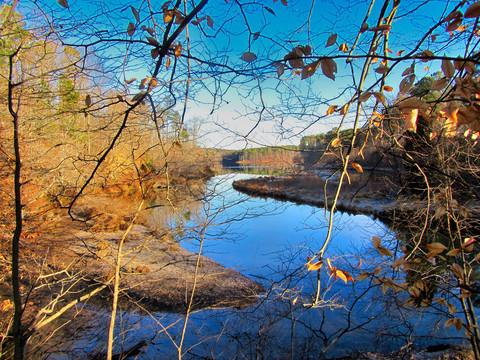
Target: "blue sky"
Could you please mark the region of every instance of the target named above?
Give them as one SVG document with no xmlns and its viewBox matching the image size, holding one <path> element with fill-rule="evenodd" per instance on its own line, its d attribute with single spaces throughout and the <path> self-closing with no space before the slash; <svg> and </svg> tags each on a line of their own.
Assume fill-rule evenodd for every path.
<svg viewBox="0 0 480 360">
<path fill-rule="evenodd" d="M 352 45 L 368 8 L 369 1 L 319 1 L 289 0 L 287 7 L 279 0 L 252 1 L 240 8 L 237 4 L 246 2 L 212 0 L 202 11 L 200 16 L 210 16 L 213 21 L 211 28 L 203 21 L 200 27 L 189 26 L 192 56 L 205 61 L 211 61 L 228 66 L 240 72 L 250 72 L 246 75 L 212 73 L 212 69 L 223 70 L 192 61 L 193 68 L 191 89 L 187 103 L 187 120 L 201 119 L 205 145 L 235 148 L 263 145 L 298 144 L 302 136 L 326 131 L 339 124 L 339 116 L 323 117 L 329 105 L 343 106 L 352 94 L 351 86 L 358 78 L 362 63 L 361 59 L 355 60 L 352 68 L 342 59 L 336 59 L 338 70 L 335 81 L 324 76 L 319 69 L 310 79 L 302 80 L 288 68 L 279 79 L 271 62 L 281 59 L 297 45 L 311 45 L 313 56 L 334 56 L 342 53 L 337 49 L 341 42 Z M 70 10 L 60 7 L 56 1 L 47 2 L 41 7 L 54 24 L 74 22 L 81 23 L 81 27 L 70 29 L 64 26 L 62 31 L 72 42 L 81 43 L 89 42 L 97 36 L 129 40 L 126 30 L 129 22 L 137 23 L 129 5 L 139 10 L 140 20 L 132 40 L 145 40 L 146 32 L 140 29 L 141 24 L 153 28 L 146 1 L 115 1 L 91 2 L 83 0 L 69 0 Z M 431 25 L 449 13 L 455 4 L 447 1 L 410 1 L 402 1 L 389 36 L 389 46 L 394 55 L 401 50 L 409 51 L 416 43 L 418 39 Z M 135 77 L 140 80 L 152 71 L 156 61 L 150 58 L 151 47 L 145 44 L 124 42 L 96 45 L 94 50 L 104 57 L 103 64 L 111 76 L 112 87 L 124 86 L 122 79 Z M 178 60 L 178 71 L 174 78 L 173 88 L 178 96 L 178 110 L 182 110 L 186 76 L 186 59 Z M 441 50 L 446 55 L 461 54 L 462 43 L 455 49 L 449 42 L 443 26 L 434 31 L 439 35 L 435 44 L 428 38 L 431 47 L 441 47 L 442 42 L 449 45 Z M 392 101 L 397 95 L 401 74 L 413 61 L 407 61 L 390 74 L 387 84 L 396 89 L 385 96 Z M 417 62 L 415 67 L 417 79 L 440 70 L 440 61 Z M 158 79 L 165 84 L 155 90 L 159 102 L 168 94 L 168 84 L 172 68 L 163 68 Z M 160 8 L 164 1 L 150 1 L 151 6 L 156 11 L 157 33 L 160 37 L 164 26 Z M 356 53 L 363 55 L 373 32 L 366 31 L 361 37 Z M 377 17 L 383 2 L 376 1 L 368 22 L 371 27 Z M 255 53 L 258 59 L 251 63 L 243 62 L 240 58 L 246 50 Z M 328 38 L 333 32 L 338 34 L 337 43 L 329 48 L 324 47 Z M 371 70 L 367 85 L 372 84 L 380 75 Z M 138 83 L 132 83 L 127 90 L 133 94 L 138 91 Z M 179 39 L 186 49 L 185 31 Z M 260 32 L 257 40 L 252 39 L 255 32 Z M 122 62 L 126 59 L 124 75 Z M 86 35 L 95 32 L 94 38 Z M 247 141 L 243 136 L 249 134 Z"/>
</svg>

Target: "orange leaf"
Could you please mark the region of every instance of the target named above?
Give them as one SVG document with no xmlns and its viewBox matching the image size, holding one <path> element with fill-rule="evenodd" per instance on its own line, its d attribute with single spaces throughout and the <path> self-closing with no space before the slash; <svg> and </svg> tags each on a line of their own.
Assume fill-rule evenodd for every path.
<svg viewBox="0 0 480 360">
<path fill-rule="evenodd" d="M 360 164 L 356 163 L 354 163 L 352 162 L 351 164 L 353 168 L 359 172 L 359 173 L 363 173 L 364 172 L 362 166 Z"/>
<path fill-rule="evenodd" d="M 347 52 L 349 51 L 349 47 L 346 43 L 343 43 L 339 46 L 338 50 L 342 51 L 343 52 Z"/>
<path fill-rule="evenodd" d="M 181 56 L 182 50 L 182 44 L 179 42 L 175 47 L 174 51 L 174 55 L 178 58 L 182 57 Z"/>
<path fill-rule="evenodd" d="M 385 91 L 389 92 L 393 91 L 393 88 L 390 86 L 385 85 L 383 88 Z"/>
<path fill-rule="evenodd" d="M 311 263 L 307 263 L 307 267 L 308 271 L 311 271 L 320 270 L 323 264 L 323 260 L 322 262 L 321 260 L 313 264 Z"/>
<path fill-rule="evenodd" d="M 327 116 L 335 112 L 336 111 L 338 106 L 336 105 L 331 105 L 333 106 L 329 106 L 329 107 L 326 114 Z"/>
<path fill-rule="evenodd" d="M 417 126 L 417 121 L 419 110 L 417 109 L 409 109 L 409 111 L 403 116 L 405 117 L 404 128 L 405 131 L 412 130 L 410 131 L 416 132 Z"/>
</svg>

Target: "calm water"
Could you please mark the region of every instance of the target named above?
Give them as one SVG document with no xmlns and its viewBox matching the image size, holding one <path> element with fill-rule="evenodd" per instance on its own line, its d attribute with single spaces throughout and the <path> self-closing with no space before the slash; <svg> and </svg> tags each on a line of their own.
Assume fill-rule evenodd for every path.
<svg viewBox="0 0 480 360">
<path fill-rule="evenodd" d="M 327 356 L 340 356 L 357 351 L 386 351 L 401 347 L 410 339 L 422 346 L 423 336 L 435 334 L 440 337 L 456 336 L 456 333 L 447 333 L 434 315 L 421 316 L 404 309 L 383 295 L 379 286 L 366 281 L 345 284 L 342 280 L 335 281 L 322 269 L 322 285 L 320 293 L 320 308 L 310 308 L 303 305 L 311 302 L 317 280 L 315 272 L 305 272 L 307 257 L 317 252 L 325 240 L 328 213 L 323 209 L 262 198 L 254 198 L 235 191 L 231 185 L 233 180 L 253 176 L 237 174 L 216 176 L 209 181 L 203 202 L 180 211 L 172 226 L 184 226 L 188 228 L 178 240 L 190 251 L 198 252 L 201 229 L 208 224 L 203 241 L 203 254 L 262 283 L 268 291 L 256 306 L 242 310 L 230 309 L 201 311 L 193 314 L 189 321 L 186 340 L 183 347 L 185 358 L 246 359 L 260 358 L 271 359 L 300 359 L 317 358 L 327 346 Z M 372 236 L 380 236 L 386 244 L 394 238 L 386 226 L 368 216 L 336 213 L 334 234 L 326 255 L 335 266 L 356 275 L 360 269 L 371 272 L 382 259 L 372 248 Z M 125 346 L 144 340 L 154 340 L 140 359 L 176 358 L 180 332 L 183 324 L 182 315 L 156 314 L 141 316 L 127 312 L 118 317 Z M 164 329 L 179 319 L 179 324 Z"/>
</svg>

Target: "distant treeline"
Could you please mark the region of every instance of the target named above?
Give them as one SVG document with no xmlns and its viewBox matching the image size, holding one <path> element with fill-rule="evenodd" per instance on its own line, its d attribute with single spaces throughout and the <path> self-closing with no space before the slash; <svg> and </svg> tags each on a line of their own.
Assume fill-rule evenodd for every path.
<svg viewBox="0 0 480 360">
<path fill-rule="evenodd" d="M 246 165 L 269 166 L 282 167 L 296 165 L 303 165 L 307 167 L 316 167 L 320 166 L 331 165 L 339 160 L 338 151 L 346 151 L 350 144 L 353 133 L 353 129 L 347 129 L 338 131 L 338 128 L 334 128 L 326 133 L 304 136 L 301 140 L 299 146 L 292 145 L 288 146 L 259 147 L 227 152 L 222 155 L 222 161 L 224 166 L 233 166 L 241 164 Z M 361 162 L 367 165 L 372 165 L 378 161 L 380 153 L 373 145 L 372 140 L 374 134 L 371 133 L 366 144 L 365 142 L 367 138 L 366 132 L 361 129 L 357 132 L 354 155 L 363 147 L 363 154 L 367 156 L 361 157 Z M 333 146 L 328 147 L 337 137 L 340 141 L 341 146 Z M 381 140 L 378 140 L 376 146 L 380 145 Z"/>
<path fill-rule="evenodd" d="M 273 146 L 253 148 L 234 151 L 232 151 L 227 154 L 223 155 L 223 161 L 224 165 L 242 164 L 268 166 L 290 166 L 299 161 L 299 147 L 294 145 L 280 146 Z"/>
<path fill-rule="evenodd" d="M 338 138 L 341 139 L 344 145 L 348 145 L 353 134 L 353 129 L 346 129 L 339 132 L 337 127 L 335 127 L 326 133 L 304 136 L 300 142 L 299 149 L 303 151 L 306 150 L 325 150 L 330 143 L 336 138 L 338 132 Z M 365 140 L 365 134 L 360 130 L 357 134 L 356 145 L 362 144 Z"/>
</svg>

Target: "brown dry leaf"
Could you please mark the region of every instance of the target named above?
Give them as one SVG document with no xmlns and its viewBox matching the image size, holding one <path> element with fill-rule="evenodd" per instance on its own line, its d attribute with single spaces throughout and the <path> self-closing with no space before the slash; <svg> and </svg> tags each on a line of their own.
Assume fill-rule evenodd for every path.
<svg viewBox="0 0 480 360">
<path fill-rule="evenodd" d="M 265 6 L 264 8 L 269 12 L 274 15 L 276 15 L 274 11 L 270 8 Z"/>
<path fill-rule="evenodd" d="M 457 331 L 459 332 L 461 331 L 463 326 L 463 322 L 461 318 L 455 318 L 454 321 L 455 326 Z"/>
<path fill-rule="evenodd" d="M 315 73 L 318 68 L 320 64 L 320 61 L 318 60 L 304 66 L 302 69 L 301 80 L 306 79 L 310 77 Z"/>
<path fill-rule="evenodd" d="M 303 55 L 308 56 L 312 54 L 312 50 L 310 45 L 303 46 L 299 45 L 298 48 L 301 52 L 303 54 L 299 55 L 301 56 Z"/>
<path fill-rule="evenodd" d="M 156 46 L 158 47 L 159 45 L 159 43 L 155 38 L 151 37 L 146 37 L 147 40 L 151 45 Z"/>
<path fill-rule="evenodd" d="M 284 6 L 288 6 L 288 4 L 287 0 L 281 0 L 281 2 Z"/>
<path fill-rule="evenodd" d="M 89 107 L 91 104 L 92 103 L 90 94 L 87 94 L 85 98 L 85 103 L 86 107 Z"/>
<path fill-rule="evenodd" d="M 327 47 L 331 46 L 335 44 L 338 36 L 337 34 L 333 34 L 331 35 L 330 35 L 327 41 L 326 46 Z"/>
<path fill-rule="evenodd" d="M 441 298 L 436 298 L 432 300 L 435 302 L 441 304 L 445 306 L 448 306 L 448 304 L 445 299 Z"/>
<path fill-rule="evenodd" d="M 135 32 L 135 26 L 134 24 L 130 22 L 128 25 L 127 30 L 128 35 L 132 38 Z"/>
<path fill-rule="evenodd" d="M 140 21 L 139 12 L 132 6 L 131 5 L 131 10 L 134 16 L 137 23 L 141 22 Z"/>
<path fill-rule="evenodd" d="M 381 246 L 379 246 L 378 249 L 379 252 L 382 256 L 382 258 L 385 254 L 385 256 L 394 257 L 393 253 L 388 249 Z"/>
<path fill-rule="evenodd" d="M 342 107 L 340 110 L 340 115 L 346 115 L 348 111 L 349 107 L 350 104 L 348 103 L 343 106 Z"/>
<path fill-rule="evenodd" d="M 357 281 L 362 281 L 368 278 L 369 278 L 370 275 L 366 273 L 362 273 L 364 274 L 359 275 L 354 279 Z"/>
<path fill-rule="evenodd" d="M 336 105 L 332 105 L 331 107 L 330 105 L 327 111 L 326 116 L 327 116 L 333 113 L 337 110 L 338 106 Z"/>
<path fill-rule="evenodd" d="M 214 22 L 213 21 L 211 17 L 207 15 L 206 17 L 207 21 L 207 25 L 211 28 L 213 29 Z"/>
<path fill-rule="evenodd" d="M 153 29 L 149 27 L 144 29 L 152 36 L 155 36 L 155 33 Z"/>
<path fill-rule="evenodd" d="M 402 257 L 395 260 L 394 261 L 392 264 L 392 267 L 395 268 L 396 268 L 405 264 L 406 262 L 404 258 L 404 256 L 402 256 Z"/>
<path fill-rule="evenodd" d="M 389 92 L 393 91 L 393 88 L 390 86 L 386 85 L 382 88 L 386 91 Z"/>
<path fill-rule="evenodd" d="M 456 278 L 459 279 L 463 279 L 463 269 L 459 264 L 455 263 L 453 264 L 452 265 L 452 271 Z"/>
<path fill-rule="evenodd" d="M 143 80 L 142 78 L 140 85 L 139 84 L 139 89 L 144 89 L 146 84 L 149 79 L 150 78 L 144 78 Z"/>
<path fill-rule="evenodd" d="M 460 254 L 462 250 L 460 249 L 453 249 L 449 251 L 449 253 L 448 251 L 446 255 L 449 256 L 456 256 Z"/>
<path fill-rule="evenodd" d="M 405 69 L 403 73 L 402 72 L 402 76 L 404 76 L 409 75 L 414 73 L 414 63 L 412 63 L 412 64 L 409 68 Z"/>
<path fill-rule="evenodd" d="M 400 84 L 399 89 L 401 93 L 406 93 L 413 85 L 415 79 L 415 75 L 413 74 L 406 77 L 402 80 Z"/>
<path fill-rule="evenodd" d="M 159 49 L 157 48 L 155 48 L 151 50 L 151 55 L 153 59 L 156 59 L 157 58 L 159 54 Z"/>
<path fill-rule="evenodd" d="M 375 71 L 376 72 L 380 74 L 385 74 L 389 71 L 389 67 L 387 66 L 380 66 L 376 68 Z"/>
<path fill-rule="evenodd" d="M 398 51 L 396 55 L 399 56 L 401 56 L 405 50 L 401 49 L 403 50 Z"/>
<path fill-rule="evenodd" d="M 379 102 L 386 106 L 386 99 L 383 93 L 381 92 L 374 92 L 373 94 L 378 102 Z"/>
<path fill-rule="evenodd" d="M 347 52 L 349 51 L 349 46 L 347 45 L 349 44 L 343 43 L 339 46 L 338 50 L 346 53 Z"/>
<path fill-rule="evenodd" d="M 438 242 L 434 242 L 426 245 L 427 249 L 432 252 L 440 253 L 447 249 L 448 248 L 444 245 Z"/>
<path fill-rule="evenodd" d="M 171 63 L 171 59 L 168 57 L 167 56 L 166 63 L 166 68 L 168 69 L 169 68 Z"/>
<path fill-rule="evenodd" d="M 365 172 L 363 171 L 363 167 L 359 164 L 358 163 L 354 163 L 352 162 L 351 164 L 354 169 L 360 173 L 361 173 Z"/>
<path fill-rule="evenodd" d="M 296 69 L 297 68 L 303 68 L 304 64 L 303 59 L 299 57 L 295 57 L 297 58 L 293 58 L 289 59 L 289 64 L 292 68 Z"/>
<path fill-rule="evenodd" d="M 260 32 L 259 31 L 253 34 L 253 41 L 254 41 L 258 39 L 260 35 Z"/>
<path fill-rule="evenodd" d="M 448 319 L 445 323 L 444 326 L 445 327 L 450 327 L 455 325 L 455 319 L 453 318 Z"/>
<path fill-rule="evenodd" d="M 246 62 L 252 62 L 256 60 L 257 58 L 257 56 L 252 52 L 246 52 L 242 54 L 241 59 L 242 60 Z"/>
<path fill-rule="evenodd" d="M 470 73 L 472 74 L 476 72 L 476 67 L 475 63 L 474 63 L 470 61 L 466 61 L 465 64 L 465 70 Z"/>
<path fill-rule="evenodd" d="M 372 238 L 373 242 L 373 246 L 376 250 L 377 249 L 380 247 L 381 243 L 381 239 L 379 237 L 375 236 L 373 237 Z"/>
<path fill-rule="evenodd" d="M 480 16 L 480 1 L 477 1 L 469 6 L 465 12 L 464 17 L 467 18 L 475 18 Z"/>
<path fill-rule="evenodd" d="M 337 71 L 337 65 L 334 60 L 329 58 L 326 58 L 321 60 L 321 66 L 323 74 L 327 77 L 333 80 L 335 80 L 335 74 Z"/>
<path fill-rule="evenodd" d="M 392 26 L 391 25 L 383 24 L 378 26 L 372 27 L 368 30 L 373 31 L 387 31 L 391 30 Z"/>
<path fill-rule="evenodd" d="M 417 57 L 421 58 L 421 61 L 424 62 L 430 61 L 434 54 L 431 50 L 428 49 L 421 52 L 416 55 Z"/>
<path fill-rule="evenodd" d="M 442 90 L 447 86 L 449 81 L 448 80 L 445 76 L 444 78 L 439 79 L 434 81 L 431 86 L 430 90 L 433 91 L 438 91 Z"/>
<path fill-rule="evenodd" d="M 125 83 L 128 84 L 129 84 L 135 81 L 136 79 L 137 78 L 132 78 L 128 80 L 125 80 Z"/>
<path fill-rule="evenodd" d="M 444 59 L 443 58 L 441 67 L 444 74 L 447 78 L 453 78 L 453 77 L 455 73 L 455 68 L 451 61 L 447 59 Z"/>
<path fill-rule="evenodd" d="M 277 69 L 277 76 L 280 77 L 283 75 L 285 69 L 284 64 L 281 64 Z"/>
<path fill-rule="evenodd" d="M 60 5 L 65 8 L 69 9 L 69 6 L 67 0 L 57 0 Z"/>
<path fill-rule="evenodd" d="M 175 57 L 179 58 L 181 57 L 182 49 L 182 44 L 180 42 L 175 46 L 174 53 Z"/>
<path fill-rule="evenodd" d="M 360 102 L 364 102 L 366 101 L 371 97 L 372 93 L 373 92 L 367 91 L 365 92 L 364 92 L 359 96 L 358 101 Z"/>
<path fill-rule="evenodd" d="M 180 24 L 184 21 L 185 17 L 179 12 L 177 14 L 176 12 L 175 20 L 175 24 L 179 25 Z"/>
<path fill-rule="evenodd" d="M 460 18 L 464 16 L 463 15 L 462 12 L 457 10 L 458 11 L 453 11 L 441 22 L 448 22 L 456 18 Z"/>
<path fill-rule="evenodd" d="M 446 30 L 448 32 L 452 32 L 456 30 L 459 27 L 463 20 L 463 18 L 459 17 L 461 18 L 457 18 L 452 21 L 447 25 Z"/>
</svg>

